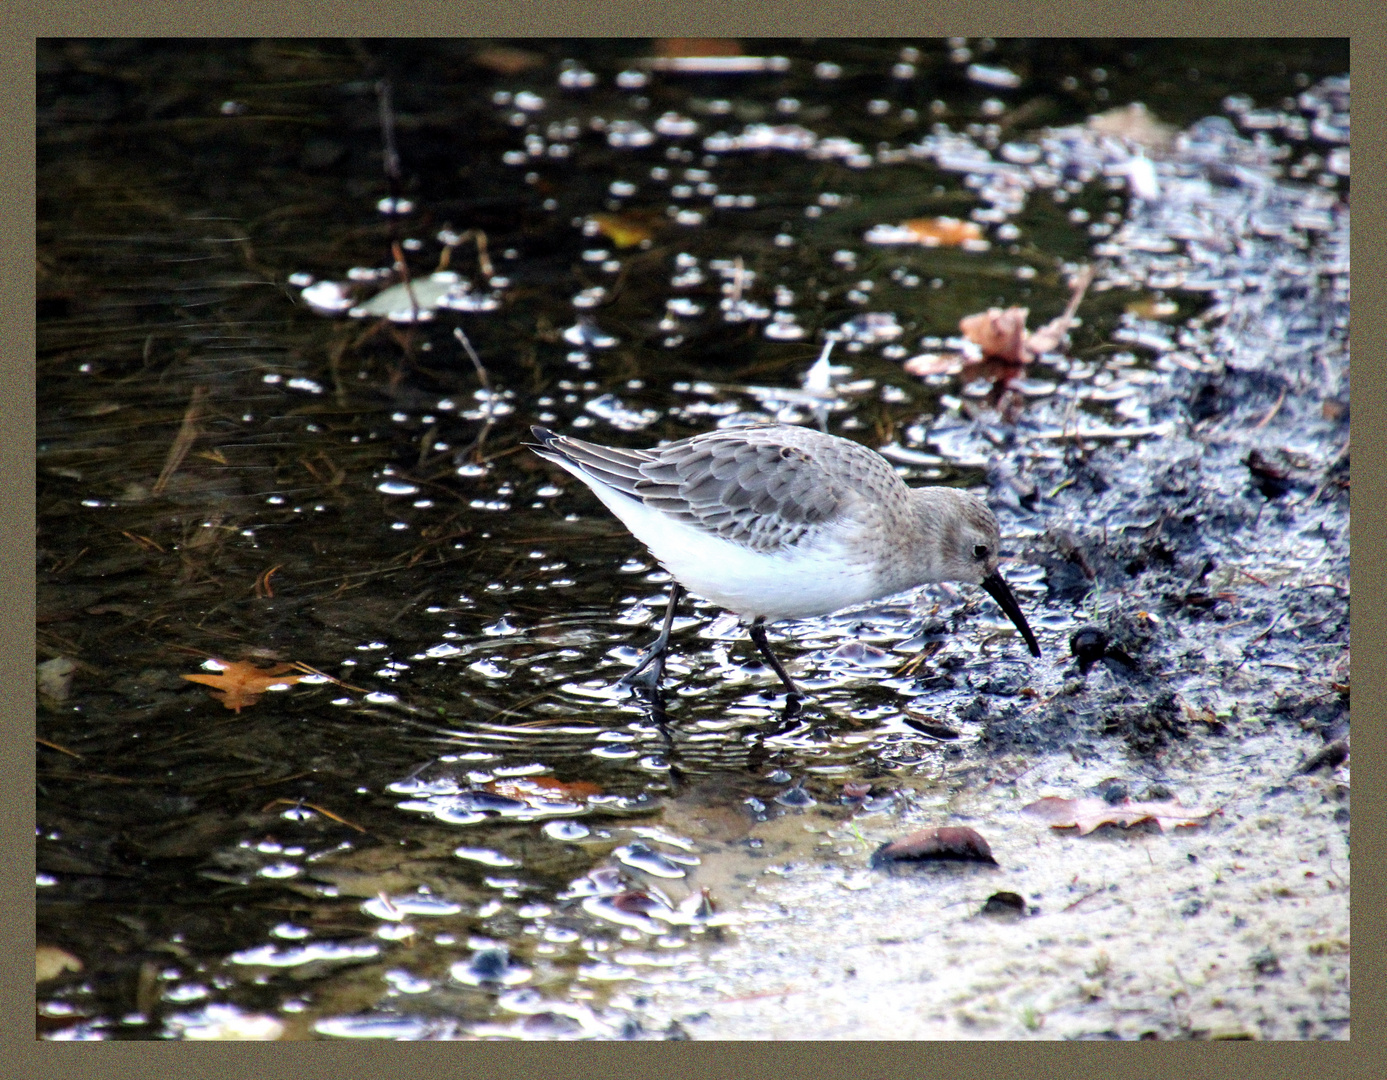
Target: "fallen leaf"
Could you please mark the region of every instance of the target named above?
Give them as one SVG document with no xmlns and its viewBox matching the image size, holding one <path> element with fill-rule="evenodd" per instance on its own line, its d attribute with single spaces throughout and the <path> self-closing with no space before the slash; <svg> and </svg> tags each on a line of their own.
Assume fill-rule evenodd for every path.
<svg viewBox="0 0 1387 1080">
<path fill-rule="evenodd" d="M 967 827 L 948 826 L 918 831 L 898 840 L 883 845 L 873 854 L 870 864 L 873 868 L 881 868 L 900 861 L 976 861 L 997 865 L 987 842 L 977 831 Z"/>
<path fill-rule="evenodd" d="M 986 357 L 1017 365 L 1025 365 L 1044 354 L 1058 350 L 1062 344 L 1079 305 L 1093 278 L 1093 268 L 1085 267 L 1071 283 L 1071 298 L 1064 312 L 1031 334 L 1025 328 L 1029 310 L 1021 307 L 991 308 L 986 312 L 967 316 L 960 321 L 960 330 L 964 337 L 978 346 Z"/>
<path fill-rule="evenodd" d="M 1211 815 L 1220 812 L 1221 808 L 1204 810 L 1182 806 L 1174 801 L 1142 802 L 1126 799 L 1113 803 L 1094 797 L 1075 799 L 1044 797 L 1022 808 L 1022 812 L 1055 828 L 1077 828 L 1080 835 L 1086 835 L 1105 824 L 1129 826 L 1153 819 L 1163 832 L 1178 826 L 1192 827 L 1205 824 Z"/>
<path fill-rule="evenodd" d="M 591 216 L 599 232 L 608 238 L 619 248 L 626 248 L 638 245 L 654 237 L 653 221 L 649 215 L 640 213 L 616 214 L 598 213 Z"/>
<path fill-rule="evenodd" d="M 928 247 L 957 247 L 983 240 L 983 230 L 977 223 L 947 216 L 931 218 L 910 219 L 898 225 L 879 225 L 868 231 L 864 238 L 868 243 L 883 244 L 917 244 Z"/>
<path fill-rule="evenodd" d="M 583 781 L 565 782 L 552 777 L 537 776 L 496 780 L 483 785 L 484 789 L 494 794 L 536 805 L 567 801 L 582 801 L 592 796 L 603 794 L 603 789 L 598 785 Z"/>
<path fill-rule="evenodd" d="M 39 944 L 36 948 L 36 982 L 41 983 L 58 977 L 67 972 L 79 972 L 83 970 L 83 965 L 79 959 L 62 949 L 55 946 Z"/>
<path fill-rule="evenodd" d="M 738 56 L 742 54 L 741 43 L 736 39 L 663 38 L 655 40 L 653 49 L 654 55 L 662 57 L 691 57 Z"/>
<path fill-rule="evenodd" d="M 1128 105 L 1111 109 L 1088 118 L 1087 125 L 1092 131 L 1125 139 L 1152 148 L 1165 148 L 1172 140 L 1176 131 L 1173 127 L 1156 119 L 1142 103 L 1136 102 Z"/>
<path fill-rule="evenodd" d="M 1022 307 L 1010 307 L 1005 309 L 990 308 L 985 312 L 964 317 L 959 324 L 962 335 L 980 348 L 984 356 L 1013 364 L 1027 364 L 1033 357 L 1028 353 L 1026 326 L 1029 309 Z"/>
<path fill-rule="evenodd" d="M 212 687 L 212 694 L 227 708 L 238 712 L 243 708 L 256 703 L 261 695 L 272 688 L 292 685 L 305 677 L 301 674 L 290 675 L 285 673 L 296 670 L 293 664 L 279 664 L 267 669 L 243 661 L 231 662 L 215 660 L 223 668 L 215 674 L 183 674 L 182 678 Z"/>
<path fill-rule="evenodd" d="M 473 63 L 495 73 L 507 76 L 513 76 L 547 64 L 547 59 L 542 54 L 510 46 L 490 46 L 478 50 L 469 57 Z"/>
<path fill-rule="evenodd" d="M 77 666 L 75 661 L 65 657 L 56 657 L 37 665 L 37 687 L 39 694 L 54 701 L 63 701 L 68 697 L 73 673 Z"/>
</svg>

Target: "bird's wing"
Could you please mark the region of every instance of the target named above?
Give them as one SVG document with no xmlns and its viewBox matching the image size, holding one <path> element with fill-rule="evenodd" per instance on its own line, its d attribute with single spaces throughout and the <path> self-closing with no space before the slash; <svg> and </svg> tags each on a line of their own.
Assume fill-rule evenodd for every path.
<svg viewBox="0 0 1387 1080">
<path fill-rule="evenodd" d="M 544 445 L 537 451 L 554 461 L 562 458 L 595 481 L 641 501 L 675 519 L 758 551 L 770 551 L 795 543 L 808 528 L 837 514 L 851 493 L 816 461 L 812 451 L 794 443 L 804 440 L 795 434 L 779 437 L 785 429 L 767 428 L 707 433 L 647 451 L 608 447 L 536 430 Z"/>
</svg>

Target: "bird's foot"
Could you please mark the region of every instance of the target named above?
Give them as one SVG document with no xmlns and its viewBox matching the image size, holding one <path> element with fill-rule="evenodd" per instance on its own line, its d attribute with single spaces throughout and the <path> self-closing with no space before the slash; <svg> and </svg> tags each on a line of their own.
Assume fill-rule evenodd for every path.
<svg viewBox="0 0 1387 1080">
<path fill-rule="evenodd" d="M 630 689 L 639 689 L 655 692 L 660 688 L 664 671 L 664 652 L 663 650 L 644 655 L 637 665 L 618 679 L 617 686 Z"/>
</svg>

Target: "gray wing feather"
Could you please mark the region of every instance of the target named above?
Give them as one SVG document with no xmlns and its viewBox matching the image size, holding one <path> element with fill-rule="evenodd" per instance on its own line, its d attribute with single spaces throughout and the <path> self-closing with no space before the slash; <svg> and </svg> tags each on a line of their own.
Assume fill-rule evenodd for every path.
<svg viewBox="0 0 1387 1080">
<path fill-rule="evenodd" d="M 645 451 L 602 446 L 536 429 L 544 445 L 535 449 L 552 460 L 566 459 L 587 476 L 682 521 L 760 552 L 793 545 L 811 526 L 831 518 L 854 500 L 878 501 L 892 486 L 903 486 L 886 461 L 866 448 L 804 428 L 770 426 L 708 433 Z M 815 458 L 831 459 L 831 471 Z"/>
</svg>

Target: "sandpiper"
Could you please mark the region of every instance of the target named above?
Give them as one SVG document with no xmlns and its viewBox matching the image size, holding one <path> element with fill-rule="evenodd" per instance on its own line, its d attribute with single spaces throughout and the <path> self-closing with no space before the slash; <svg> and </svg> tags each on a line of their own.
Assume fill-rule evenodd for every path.
<svg viewBox="0 0 1387 1080">
<path fill-rule="evenodd" d="M 1011 591 L 998 571 L 999 526 L 987 504 L 976 495 L 946 487 L 909 488 L 881 455 L 851 440 L 806 428 L 770 424 L 709 432 L 650 449 L 613 448 L 533 427 L 535 452 L 581 479 L 674 577 L 662 631 L 622 683 L 658 687 L 675 611 L 684 589 L 742 617 L 751 638 L 794 698 L 803 695 L 770 648 L 764 627 L 770 622 L 823 615 L 934 582 L 959 581 L 980 585 L 994 598 L 1020 631 L 1034 657 L 1041 656 L 1039 645 Z"/>
</svg>

